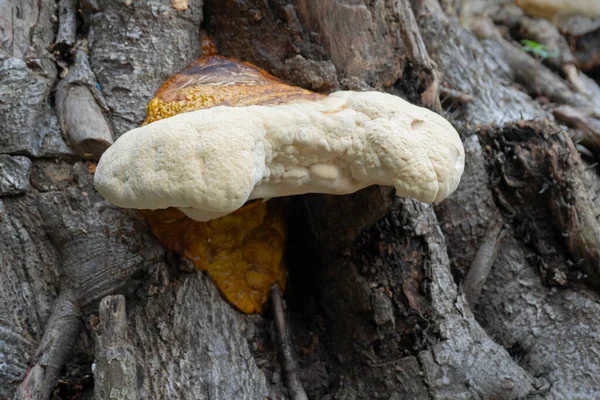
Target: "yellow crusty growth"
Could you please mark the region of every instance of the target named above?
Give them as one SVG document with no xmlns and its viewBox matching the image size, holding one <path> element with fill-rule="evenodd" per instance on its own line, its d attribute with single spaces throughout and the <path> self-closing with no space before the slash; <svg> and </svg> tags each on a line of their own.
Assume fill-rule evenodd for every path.
<svg viewBox="0 0 600 400">
<path fill-rule="evenodd" d="M 232 106 L 269 105 L 279 104 L 296 101 L 308 101 L 315 100 L 324 96 L 301 88 L 285 84 L 269 74 L 249 64 L 219 56 L 210 56 L 199 59 L 179 73 L 172 76 L 162 85 L 157 94 L 149 103 L 145 124 L 186 112 L 222 105 Z"/>
<path fill-rule="evenodd" d="M 281 200 L 267 202 L 257 201 L 250 203 L 233 213 L 220 218 L 205 222 L 192 220 L 176 209 L 141 211 L 148 222 L 154 235 L 159 239 L 164 247 L 191 260 L 199 270 L 206 271 L 229 302 L 245 313 L 259 312 L 268 298 L 270 287 L 277 282 L 284 289 L 286 281 L 286 271 L 282 261 L 285 244 L 285 206 Z M 292 101 L 313 100 L 321 95 L 285 84 L 254 66 L 217 56 L 203 57 L 167 80 L 149 104 L 145 124 L 186 112 L 222 105 L 237 106 L 275 104 Z"/>
<path fill-rule="evenodd" d="M 274 94 L 272 85 L 252 85 L 239 84 L 228 86 L 213 86 L 191 87 L 182 89 L 177 92 L 179 98 L 183 100 L 166 101 L 156 97 L 152 99 L 148 105 L 148 113 L 145 123 L 149 123 L 181 113 L 188 112 L 220 105 L 236 106 L 240 106 L 275 104 L 273 98 Z M 286 96 L 292 94 L 287 92 L 277 94 Z"/>
<path fill-rule="evenodd" d="M 285 287 L 286 271 L 283 265 L 283 253 L 285 245 L 285 233 L 284 218 L 282 207 L 257 201 L 229 215 L 206 222 L 194 221 L 175 208 L 160 210 L 141 210 L 151 227 L 153 234 L 160 240 L 164 247 L 191 260 L 198 270 L 207 272 L 215 282 L 218 288 L 228 301 L 245 313 L 259 312 L 267 299 L 270 287 L 276 282 Z"/>
</svg>

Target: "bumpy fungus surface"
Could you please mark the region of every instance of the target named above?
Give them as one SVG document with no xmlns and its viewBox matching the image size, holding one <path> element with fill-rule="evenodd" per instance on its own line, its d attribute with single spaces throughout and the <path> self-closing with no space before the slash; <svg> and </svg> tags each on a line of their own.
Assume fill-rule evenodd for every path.
<svg viewBox="0 0 600 400">
<path fill-rule="evenodd" d="M 348 194 L 370 185 L 393 185 L 398 195 L 426 202 L 439 202 L 452 193 L 458 184 L 464 168 L 464 150 L 459 135 L 448 121 L 427 109 L 415 106 L 394 95 L 377 92 L 346 92 L 333 93 L 322 99 L 264 106 L 219 107 L 183 113 L 127 132 L 102 156 L 95 179 L 97 189 L 109 202 L 125 208 L 157 209 L 175 206 L 193 219 L 205 221 L 234 212 L 247 201 L 310 193 Z"/>
<path fill-rule="evenodd" d="M 174 208 L 141 211 L 151 227 L 153 233 L 161 242 L 164 247 L 191 260 L 199 270 L 206 271 L 228 301 L 242 311 L 248 313 L 260 312 L 262 306 L 267 300 L 270 287 L 276 282 L 284 289 L 286 282 L 286 271 L 283 262 L 286 232 L 285 221 L 285 204 L 281 202 L 271 202 L 255 201 L 228 215 L 205 222 L 196 221 Z M 279 104 L 288 101 L 312 100 L 322 96 L 302 89 L 284 84 L 272 76 L 253 66 L 218 56 L 199 58 L 184 70 L 168 79 L 149 103 L 147 115 L 144 125 L 182 113 L 221 105 L 240 106 L 255 104 Z"/>
</svg>

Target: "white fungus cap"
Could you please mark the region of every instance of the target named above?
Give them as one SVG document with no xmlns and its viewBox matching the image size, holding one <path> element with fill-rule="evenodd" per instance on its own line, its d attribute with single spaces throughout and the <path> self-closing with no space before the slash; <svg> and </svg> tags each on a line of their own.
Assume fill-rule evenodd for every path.
<svg viewBox="0 0 600 400">
<path fill-rule="evenodd" d="M 236 210 L 249 200 L 312 193 L 347 194 L 374 184 L 395 186 L 398 196 L 411 197 L 424 202 L 440 202 L 456 189 L 464 168 L 464 149 L 458 134 L 449 122 L 434 112 L 411 104 L 396 96 L 384 93 L 343 91 L 334 93 L 318 101 L 266 106 L 231 107 L 221 106 L 177 115 L 130 131 L 121 136 L 102 156 L 95 172 L 95 187 L 108 201 L 120 207 L 142 209 L 162 209 L 175 206 L 194 219 L 203 221 L 223 216 Z"/>
</svg>

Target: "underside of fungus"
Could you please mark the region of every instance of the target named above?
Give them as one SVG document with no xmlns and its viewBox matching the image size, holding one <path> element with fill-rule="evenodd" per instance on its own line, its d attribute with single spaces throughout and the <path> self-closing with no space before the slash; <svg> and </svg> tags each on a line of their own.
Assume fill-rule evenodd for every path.
<svg viewBox="0 0 600 400">
<path fill-rule="evenodd" d="M 307 193 L 348 194 L 373 184 L 394 186 L 398 195 L 426 202 L 440 202 L 457 188 L 464 166 L 464 152 L 460 138 L 449 122 L 429 110 L 415 106 L 394 95 L 376 92 L 338 92 L 325 96 L 284 84 L 256 67 L 217 56 L 200 59 L 167 81 L 149 105 L 145 125 L 124 134 L 102 156 L 95 175 L 95 187 L 110 202 L 121 207 L 156 211 L 143 211 L 154 233 L 168 249 L 178 252 L 193 261 L 199 269 L 208 271 L 229 301 L 245 312 L 258 312 L 268 296 L 268 289 L 274 283 L 285 284 L 285 274 L 282 264 L 284 241 L 284 214 L 278 206 L 258 200 L 242 207 L 251 200 L 275 198 Z"/>
</svg>

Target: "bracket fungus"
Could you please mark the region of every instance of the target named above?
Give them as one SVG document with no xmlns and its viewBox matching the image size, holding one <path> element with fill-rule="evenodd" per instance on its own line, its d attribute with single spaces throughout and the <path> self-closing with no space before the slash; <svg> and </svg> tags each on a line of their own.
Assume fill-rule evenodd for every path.
<svg viewBox="0 0 600 400">
<path fill-rule="evenodd" d="M 154 233 L 165 246 L 192 260 L 199 269 L 207 271 L 227 299 L 244 312 L 258 312 L 268 296 L 269 287 L 275 283 L 285 286 L 285 270 L 282 263 L 285 240 L 285 212 L 280 202 L 258 200 L 308 193 L 348 194 L 373 184 L 395 186 L 398 195 L 426 202 L 440 202 L 457 188 L 464 166 L 464 151 L 459 135 L 448 121 L 433 112 L 386 93 L 341 91 L 326 96 L 285 84 L 254 66 L 218 56 L 203 57 L 165 82 L 148 106 L 148 116 L 143 126 L 125 133 L 103 154 L 95 174 L 95 187 L 110 202 L 120 207 L 142 209 Z"/>
</svg>

